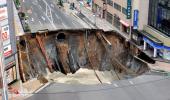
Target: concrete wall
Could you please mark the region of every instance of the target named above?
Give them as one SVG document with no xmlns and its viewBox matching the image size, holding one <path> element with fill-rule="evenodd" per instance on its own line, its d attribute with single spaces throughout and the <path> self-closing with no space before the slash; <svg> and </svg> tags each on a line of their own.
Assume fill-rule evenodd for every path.
<svg viewBox="0 0 170 100">
<path fill-rule="evenodd" d="M 101 0 L 94 0 L 94 3 L 103 8 L 103 1 Z"/>
</svg>

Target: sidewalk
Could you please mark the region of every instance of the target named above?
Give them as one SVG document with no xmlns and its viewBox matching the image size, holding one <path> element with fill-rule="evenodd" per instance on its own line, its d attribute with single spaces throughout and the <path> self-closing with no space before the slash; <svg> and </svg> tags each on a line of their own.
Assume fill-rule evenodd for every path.
<svg viewBox="0 0 170 100">
<path fill-rule="evenodd" d="M 90 28 L 88 24 L 83 21 L 82 19 L 77 16 L 78 11 L 76 10 L 72 10 L 70 9 L 70 5 L 71 4 L 67 3 L 62 4 L 64 5 L 64 7 L 63 11 L 67 12 L 65 13 L 68 14 L 76 18 L 77 21 L 82 24 L 84 28 Z"/>
<path fill-rule="evenodd" d="M 85 18 L 88 18 L 91 22 L 95 23 L 96 21 L 96 25 L 99 29 L 103 29 L 105 31 L 113 31 L 113 30 L 117 32 L 121 35 L 127 39 L 129 39 L 128 35 L 126 34 L 125 34 L 116 28 L 111 24 L 104 19 L 100 18 L 101 17 L 96 16 L 96 20 L 95 17 L 92 11 L 91 11 L 87 8 L 86 7 L 82 7 L 81 13 L 87 17 Z"/>
<path fill-rule="evenodd" d="M 81 10 L 81 14 L 87 18 L 85 19 L 89 19 L 87 20 L 91 22 L 87 22 L 85 23 L 89 23 L 90 28 L 93 24 L 93 28 L 96 28 L 96 26 L 98 28 L 103 30 L 106 31 L 115 31 L 119 33 L 121 35 L 128 40 L 129 40 L 129 38 L 127 34 L 125 34 L 116 28 L 111 24 L 104 19 L 101 18 L 96 15 L 96 18 L 94 14 L 90 9 L 90 8 L 85 6 L 85 2 L 82 4 L 84 4 L 80 9 L 80 2 L 79 2 L 76 0 L 71 0 L 70 3 L 74 3 L 73 2 L 75 3 L 75 7 L 78 9 L 72 10 L 69 9 L 69 4 L 67 3 L 64 4 L 68 7 L 65 7 L 65 10 L 72 14 L 73 16 L 78 17 L 82 20 L 84 21 L 85 18 L 82 18 L 78 16 L 78 14 Z"/>
<path fill-rule="evenodd" d="M 156 61 L 156 63 L 154 64 L 148 64 L 149 67 L 154 70 L 162 71 L 169 72 L 170 74 L 170 63 L 168 63 Z"/>
</svg>

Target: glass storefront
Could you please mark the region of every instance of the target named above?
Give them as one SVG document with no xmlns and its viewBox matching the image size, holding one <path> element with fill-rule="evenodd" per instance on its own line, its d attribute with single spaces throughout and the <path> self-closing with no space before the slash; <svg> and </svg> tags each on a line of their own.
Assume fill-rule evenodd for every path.
<svg viewBox="0 0 170 100">
<path fill-rule="evenodd" d="M 158 30 L 170 37 L 170 0 L 150 0 L 149 7 L 149 17 L 148 24 Z"/>
<path fill-rule="evenodd" d="M 165 59 L 170 60 L 170 50 L 164 50 L 163 57 Z"/>
</svg>

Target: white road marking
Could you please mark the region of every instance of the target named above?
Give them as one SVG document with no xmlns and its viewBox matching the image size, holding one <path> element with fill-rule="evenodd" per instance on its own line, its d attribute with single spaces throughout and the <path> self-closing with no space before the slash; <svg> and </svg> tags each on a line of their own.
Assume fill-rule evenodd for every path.
<svg viewBox="0 0 170 100">
<path fill-rule="evenodd" d="M 65 27 L 63 28 L 68 28 L 67 25 L 66 26 L 63 22 L 62 25 Z"/>
<path fill-rule="evenodd" d="M 43 12 L 43 14 L 48 18 L 46 19 L 50 22 L 54 29 L 56 29 L 56 27 L 54 23 L 53 24 L 53 20 L 52 22 L 48 16 L 47 16 L 46 12 Z M 47 0 L 42 0 L 46 5 L 47 6 L 50 8 L 50 7 L 46 1 Z M 41 16 L 41 18 L 42 18 L 42 17 Z"/>
<path fill-rule="evenodd" d="M 54 8 L 54 5 L 52 3 L 51 6 L 52 7 Z"/>
<path fill-rule="evenodd" d="M 37 2 L 35 1 L 31 2 L 35 5 L 37 5 Z"/>
<path fill-rule="evenodd" d="M 45 21 L 45 17 L 43 16 L 40 17 Z"/>
<path fill-rule="evenodd" d="M 59 17 L 56 13 L 55 15 L 59 20 Z"/>
<path fill-rule="evenodd" d="M 34 18 L 31 18 L 31 21 L 34 22 Z"/>
<path fill-rule="evenodd" d="M 39 4 L 39 8 L 42 9 L 42 8 Z"/>
<path fill-rule="evenodd" d="M 120 87 L 116 84 L 114 84 L 115 87 Z"/>
<path fill-rule="evenodd" d="M 131 81 L 129 81 L 130 84 L 135 84 Z"/>
<path fill-rule="evenodd" d="M 71 23 L 75 26 L 77 25 L 73 22 Z"/>
<path fill-rule="evenodd" d="M 42 27 L 42 24 L 40 20 L 39 22 Z"/>
</svg>

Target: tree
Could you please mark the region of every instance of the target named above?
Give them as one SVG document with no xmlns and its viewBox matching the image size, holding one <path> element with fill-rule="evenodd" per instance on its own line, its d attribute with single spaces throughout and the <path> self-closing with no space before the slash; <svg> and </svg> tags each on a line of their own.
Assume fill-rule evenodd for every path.
<svg viewBox="0 0 170 100">
<path fill-rule="evenodd" d="M 15 1 L 17 9 L 20 7 L 20 1 L 18 0 Z"/>
</svg>

